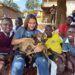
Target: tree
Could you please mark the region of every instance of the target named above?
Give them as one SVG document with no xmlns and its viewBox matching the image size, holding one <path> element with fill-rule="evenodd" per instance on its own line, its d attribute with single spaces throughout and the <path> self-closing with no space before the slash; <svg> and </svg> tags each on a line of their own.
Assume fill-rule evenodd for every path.
<svg viewBox="0 0 75 75">
<path fill-rule="evenodd" d="M 57 27 L 60 23 L 64 23 L 66 20 L 66 0 L 57 0 Z"/>
<path fill-rule="evenodd" d="M 26 3 L 26 8 L 29 9 L 34 9 L 32 10 L 39 8 L 40 4 L 39 5 L 39 0 L 27 0 Z"/>
<path fill-rule="evenodd" d="M 15 3 L 14 4 L 13 0 L 3 0 L 2 4 L 3 3 L 4 4 L 17 10 L 19 10 L 19 6 Z"/>
<path fill-rule="evenodd" d="M 17 10 L 19 10 L 19 6 L 15 3 L 14 2 L 10 4 L 12 5 L 9 7 L 12 7 Z"/>
</svg>

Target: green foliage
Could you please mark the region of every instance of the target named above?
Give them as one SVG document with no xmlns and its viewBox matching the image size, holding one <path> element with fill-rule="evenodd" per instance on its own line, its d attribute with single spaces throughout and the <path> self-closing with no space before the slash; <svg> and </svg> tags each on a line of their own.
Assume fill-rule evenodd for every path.
<svg viewBox="0 0 75 75">
<path fill-rule="evenodd" d="M 15 3 L 11 3 L 11 7 L 12 7 L 17 10 L 19 10 L 19 6 Z"/>
<path fill-rule="evenodd" d="M 26 8 L 28 9 L 32 9 L 32 10 L 36 9 L 40 7 L 39 0 L 27 0 L 26 3 Z"/>
</svg>

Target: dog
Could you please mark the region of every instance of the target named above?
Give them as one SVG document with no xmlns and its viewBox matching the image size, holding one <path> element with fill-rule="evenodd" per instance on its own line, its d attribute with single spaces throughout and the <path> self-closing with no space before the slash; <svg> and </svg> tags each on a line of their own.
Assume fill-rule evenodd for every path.
<svg viewBox="0 0 75 75">
<path fill-rule="evenodd" d="M 16 44 L 13 48 L 13 50 L 17 50 L 15 49 L 19 48 L 19 51 L 24 54 L 28 55 L 33 53 L 33 49 L 35 48 L 35 44 L 34 46 L 35 42 L 32 38 L 25 38 L 25 40 L 21 43 L 17 45 Z"/>
<path fill-rule="evenodd" d="M 42 51 L 43 55 L 47 58 L 48 58 L 48 52 L 46 51 L 48 51 L 45 45 L 45 41 L 44 37 L 45 37 L 44 33 L 38 32 L 39 33 L 35 34 L 34 41 L 35 39 L 35 45 L 38 46 L 43 46 Z"/>
<path fill-rule="evenodd" d="M 25 40 L 21 43 L 15 46 L 13 50 L 17 49 L 18 47 L 20 51 L 20 52 L 25 53 L 23 54 L 29 55 L 34 53 L 34 50 L 36 46 L 40 46 L 43 45 L 43 53 L 46 54 L 46 50 L 47 51 L 45 46 L 43 42 L 43 33 L 39 32 L 32 37 L 34 38 L 25 38 Z"/>
</svg>

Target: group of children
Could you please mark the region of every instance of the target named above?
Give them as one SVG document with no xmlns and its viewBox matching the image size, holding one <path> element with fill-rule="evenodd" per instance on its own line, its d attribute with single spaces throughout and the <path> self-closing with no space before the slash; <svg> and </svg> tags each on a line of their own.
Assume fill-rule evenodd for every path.
<svg viewBox="0 0 75 75">
<path fill-rule="evenodd" d="M 25 38 L 33 38 L 33 36 L 39 32 L 41 31 L 37 30 L 37 27 L 38 25 L 36 17 L 32 14 L 29 14 L 25 20 L 24 25 L 23 24 L 22 20 L 19 18 L 17 18 L 16 22 L 16 26 L 17 25 L 15 30 L 13 33 L 13 26 L 11 18 L 5 17 L 7 18 L 3 18 L 1 24 L 0 39 L 0 75 L 7 75 L 1 70 L 5 69 L 4 67 L 7 60 L 6 57 L 7 56 L 13 51 L 13 46 L 16 45 L 20 44 L 21 43 L 25 40 L 27 39 Z M 60 33 L 58 33 L 54 31 L 53 30 L 51 25 L 46 25 L 44 33 L 45 35 L 44 40 L 46 41 L 44 42 L 46 47 L 48 51 L 48 56 L 51 61 L 52 59 L 52 63 L 54 61 L 56 57 L 60 57 L 62 58 L 61 54 L 65 52 L 70 52 L 73 57 L 75 58 L 75 50 L 74 52 L 75 46 L 75 25 L 71 25 L 68 27 L 67 28 L 66 33 L 66 37 L 62 38 L 62 35 L 60 34 L 64 34 L 59 32 Z M 46 59 L 42 53 L 43 48 L 43 44 L 42 46 L 36 46 L 36 48 L 34 50 L 35 53 L 33 57 L 34 58 L 34 62 L 36 63 L 39 73 L 39 75 L 56 75 L 57 73 L 57 65 L 55 63 L 55 61 L 51 66 L 51 71 L 49 71 L 48 59 Z M 21 53 L 20 52 L 18 48 L 17 50 L 15 50 L 14 56 L 11 67 L 10 75 L 22 75 L 23 73 L 24 66 L 26 63 L 26 56 Z M 56 68 L 54 72 L 54 69 L 52 68 L 56 67 L 54 68 Z M 54 64 L 55 64 L 55 66 L 54 67 L 52 67 Z M 18 20 L 20 19 L 20 23 Z"/>
</svg>

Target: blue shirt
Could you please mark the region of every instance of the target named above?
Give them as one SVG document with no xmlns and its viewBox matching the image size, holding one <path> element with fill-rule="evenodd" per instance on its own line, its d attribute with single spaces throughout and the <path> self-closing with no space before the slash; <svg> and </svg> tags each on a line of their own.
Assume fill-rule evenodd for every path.
<svg viewBox="0 0 75 75">
<path fill-rule="evenodd" d="M 27 38 L 31 38 L 40 31 L 36 30 L 27 30 L 23 27 L 19 27 L 21 28 L 18 28 L 14 35 L 17 39 L 27 37 L 25 38 L 29 37 Z"/>
<path fill-rule="evenodd" d="M 65 52 L 69 52 L 68 51 L 74 56 L 75 56 L 75 47 L 74 47 L 70 44 L 68 39 L 67 38 L 63 40 L 63 42 L 62 47 Z"/>
</svg>

